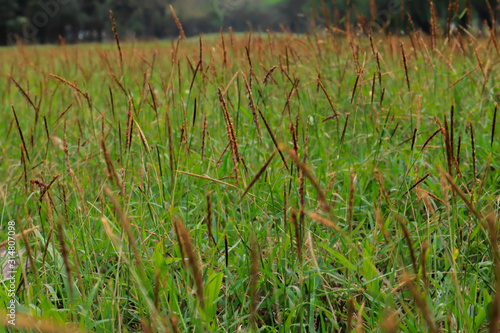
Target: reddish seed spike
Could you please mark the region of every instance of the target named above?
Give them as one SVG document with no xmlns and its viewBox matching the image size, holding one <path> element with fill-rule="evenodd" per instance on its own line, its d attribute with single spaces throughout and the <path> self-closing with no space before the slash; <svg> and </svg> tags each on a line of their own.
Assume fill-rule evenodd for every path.
<svg viewBox="0 0 500 333">
<path fill-rule="evenodd" d="M 428 292 L 429 286 L 429 281 L 427 276 L 426 261 L 425 259 L 427 250 L 428 248 L 428 240 L 425 240 L 421 247 L 420 263 L 422 274 L 422 278 L 424 282 L 424 284 Z"/>
<path fill-rule="evenodd" d="M 360 78 L 360 74 L 358 74 L 356 78 L 355 84 L 354 85 L 352 94 L 351 99 L 351 105 L 353 102 L 353 100 L 355 96 L 358 84 L 359 78 Z"/>
<path fill-rule="evenodd" d="M 452 153 L 453 158 L 454 156 L 454 152 L 453 154 L 454 146 L 454 105 L 452 104 L 450 112 L 450 142 Z"/>
<path fill-rule="evenodd" d="M 291 221 L 290 225 L 294 225 L 294 231 L 298 256 L 299 258 L 299 262 L 302 262 L 302 243 L 300 235 L 300 227 L 297 220 L 297 213 L 296 209 L 292 207 L 291 215 L 290 219 Z"/>
<path fill-rule="evenodd" d="M 112 90 L 110 86 L 108 86 L 109 93 L 110 97 L 110 101 L 112 113 L 113 118 L 115 117 L 115 113 L 114 100 Z"/>
<path fill-rule="evenodd" d="M 284 182 L 283 185 L 283 217 L 284 229 L 286 235 L 287 229 L 287 201 L 286 186 L 286 182 Z"/>
<path fill-rule="evenodd" d="M 26 144 L 24 138 L 19 122 L 16 112 L 13 105 L 12 104 L 11 108 L 14 115 L 15 120 L 18 131 L 21 139 L 22 145 L 22 147 L 25 153 L 28 160 L 29 162 L 30 160 L 30 159 Z"/>
<path fill-rule="evenodd" d="M 403 42 L 401 42 L 400 47 L 401 45 L 401 49 L 404 66 L 406 79 L 407 86 L 409 91 L 411 90 L 410 87 L 409 76 L 408 69 L 407 60 L 406 56 Z"/>
<path fill-rule="evenodd" d="M 110 15 L 110 18 L 112 23 L 112 27 L 114 34 L 115 39 L 119 53 L 120 67 L 123 73 L 123 57 L 119 39 L 117 31 L 114 17 L 113 12 L 112 10 L 109 11 Z"/>
<path fill-rule="evenodd" d="M 66 246 L 66 243 L 64 239 L 64 234 L 63 223 L 61 219 L 60 218 L 57 224 L 57 231 L 56 235 L 58 239 L 60 247 L 61 253 L 66 271 L 68 281 L 70 296 L 73 297 L 73 284 L 71 279 L 72 277 L 72 271 L 69 259 L 69 252 Z"/>
<path fill-rule="evenodd" d="M 318 73 L 317 82 L 317 86 L 320 87 L 325 95 L 334 114 L 336 117 L 338 114 L 338 113 L 334 106 L 330 96 L 329 95 L 322 82 L 321 83 L 320 73 Z"/>
<path fill-rule="evenodd" d="M 38 111 L 37 107 L 32 100 L 29 95 L 20 85 L 14 78 L 10 73 L 9 76 L 10 80 L 14 83 L 17 88 L 21 93 L 23 96 L 33 108 L 35 111 L 35 116 L 38 117 Z"/>
<path fill-rule="evenodd" d="M 247 92 L 247 96 L 249 100 L 249 105 L 252 112 L 253 118 L 253 120 L 256 126 L 258 135 L 260 140 L 261 144 L 263 144 L 262 136 L 259 123 L 258 116 L 256 111 L 255 104 L 252 91 L 251 84 L 252 75 L 250 73 L 250 82 L 247 82 L 246 77 L 243 75 Z"/>
<path fill-rule="evenodd" d="M 347 114 L 344 126 L 341 137 L 340 141 L 341 145 L 344 139 L 345 134 L 348 123 L 349 118 L 349 114 Z"/>
<path fill-rule="evenodd" d="M 191 268 L 196 288 L 196 295 L 201 308 L 204 309 L 205 307 L 204 286 L 201 267 L 199 265 L 189 231 L 188 231 L 183 222 L 179 217 L 175 217 L 174 224 L 176 224 L 176 228 L 178 239 L 179 245 L 184 249 L 184 253 L 188 260 L 189 267 Z"/>
<path fill-rule="evenodd" d="M 496 121 L 498 108 L 498 103 L 497 105 L 496 103 L 493 117 L 492 126 L 492 130 L 491 137 L 490 148 L 492 148 L 494 140 L 495 134 Z"/>
<path fill-rule="evenodd" d="M 354 168 L 351 168 L 349 178 L 349 192 L 348 211 L 348 215 L 349 231 L 349 235 L 352 236 L 354 206 L 354 197 L 355 191 L 354 182 L 355 176 L 354 172 Z"/>
<path fill-rule="evenodd" d="M 383 88 L 380 101 L 380 108 L 382 105 L 385 93 L 385 88 Z"/>
<path fill-rule="evenodd" d="M 427 174 L 419 180 L 414 183 L 403 195 L 404 196 L 410 192 L 411 192 L 411 190 L 418 186 L 421 183 L 429 176 L 432 174 L 430 173 Z"/>
<path fill-rule="evenodd" d="M 283 162 L 287 170 L 290 170 L 281 150 L 280 151 L 279 145 L 267 121 L 263 114 L 258 106 L 257 105 L 257 110 L 267 129 L 269 134 L 270 135 L 273 142 L 278 151 Z"/>
<path fill-rule="evenodd" d="M 376 76 L 374 72 L 372 84 L 371 97 L 371 105 L 373 105 L 374 96 L 375 90 L 375 84 L 376 80 L 375 82 Z"/>
<path fill-rule="evenodd" d="M 427 145 L 434 137 L 436 135 L 442 130 L 440 129 L 437 130 L 428 138 L 424 144 L 421 149 L 422 152 Z"/>
<path fill-rule="evenodd" d="M 422 297 L 416 286 L 414 285 L 413 280 L 409 277 L 407 273 L 404 273 L 402 280 L 403 284 L 407 286 L 410 291 L 417 306 L 422 313 L 423 317 L 426 322 L 431 333 L 439 333 L 434 322 L 430 311 L 425 300 Z"/>
<path fill-rule="evenodd" d="M 437 24 L 436 20 L 437 16 L 435 6 L 433 1 L 431 0 L 429 0 L 430 4 L 431 16 L 430 24 L 431 22 L 431 46 L 433 51 L 436 47 L 436 36 Z"/>
<path fill-rule="evenodd" d="M 234 163 L 238 162 L 240 158 L 238 146 L 234 129 L 230 115 L 225 101 L 220 88 L 218 88 L 218 93 L 219 101 L 221 105 L 226 124 L 226 129 L 229 143 L 230 143 L 231 150 Z"/>
<path fill-rule="evenodd" d="M 171 176 L 171 181 L 173 184 L 175 175 L 174 158 L 174 153 L 172 137 L 172 126 L 170 117 L 170 113 L 167 107 L 166 113 L 167 123 L 168 137 L 169 157 Z"/>
<path fill-rule="evenodd" d="M 264 164 L 257 172 L 254 176 L 241 196 L 238 202 L 239 204 L 243 199 L 244 197 L 258 180 L 261 176 L 263 174 L 266 172 L 267 168 L 271 162 L 276 153 L 276 151 L 274 151 Z"/>
<path fill-rule="evenodd" d="M 109 176 L 109 177 L 116 186 L 121 190 L 123 187 L 123 185 L 119 179 L 117 175 L 110 155 L 107 148 L 105 141 L 104 136 L 101 136 L 100 140 L 102 151 L 106 164 Z"/>
<path fill-rule="evenodd" d="M 207 216 L 206 218 L 209 242 L 212 241 L 214 246 L 216 245 L 216 242 L 212 232 L 212 207 L 210 194 L 212 193 L 207 193 L 206 198 L 207 196 Z"/>
<path fill-rule="evenodd" d="M 263 81 L 263 84 L 266 85 L 273 72 L 274 72 L 278 66 L 272 66 L 274 67 L 270 68 L 265 77 Z"/>
<path fill-rule="evenodd" d="M 375 0 L 369 0 L 370 9 L 370 13 L 371 21 L 374 22 L 376 21 L 377 9 L 376 3 Z"/>
<path fill-rule="evenodd" d="M 227 66 L 227 53 L 225 45 L 224 35 L 222 27 L 220 29 L 220 37 L 222 45 L 223 51 L 223 63 L 225 69 Z"/>
<path fill-rule="evenodd" d="M 201 33 L 199 35 L 199 48 L 200 52 L 199 56 L 200 70 L 203 71 L 203 45 Z"/>
<path fill-rule="evenodd" d="M 481 196 L 483 187 L 485 183 L 485 179 L 488 172 L 490 168 L 491 162 L 491 152 L 488 156 L 488 158 L 484 168 L 483 175 L 481 179 L 477 197 L 480 198 Z"/>
<path fill-rule="evenodd" d="M 473 173 L 473 182 L 475 185 L 476 179 L 476 162 L 475 145 L 474 132 L 472 122 L 469 122 L 470 128 L 470 133 L 472 149 L 472 155 Z"/>
<path fill-rule="evenodd" d="M 249 285 L 251 302 L 250 300 L 250 324 L 253 331 L 257 326 L 257 322 L 256 317 L 258 304 L 259 304 L 257 283 L 259 279 L 259 262 L 260 256 L 258 252 L 258 245 L 257 240 L 254 234 L 251 239 L 251 269 Z"/>
<path fill-rule="evenodd" d="M 202 160 L 204 156 L 205 145 L 207 132 L 207 117 L 205 113 L 204 118 L 203 127 L 202 138 L 201 155 Z"/>
<path fill-rule="evenodd" d="M 412 138 L 411 151 L 413 151 L 413 149 L 417 134 L 417 128 L 415 128 L 413 134 Z"/>
<path fill-rule="evenodd" d="M 186 40 L 186 36 L 183 29 L 182 25 L 176 14 L 174 9 L 173 9 L 172 5 L 169 5 L 171 13 L 172 13 L 174 20 L 180 33 L 180 35 L 182 38 L 182 39 Z"/>
<path fill-rule="evenodd" d="M 351 297 L 348 300 L 347 319 L 347 328 L 346 332 L 351 332 L 352 327 L 352 323 L 354 312 L 355 307 L 354 302 Z"/>
<path fill-rule="evenodd" d="M 189 154 L 188 140 L 187 137 L 187 119 L 186 112 L 183 100 L 181 96 L 181 102 L 183 113 L 183 122 L 181 128 L 181 137 L 180 144 L 184 143 L 184 146 L 186 150 L 188 153 Z"/>
<path fill-rule="evenodd" d="M 447 157 L 448 171 L 451 175 L 452 173 L 452 155 L 453 157 L 452 149 L 450 145 L 450 140 L 448 123 L 447 118 L 445 113 L 444 115 L 444 125 L 442 128 L 442 133 L 444 138 L 446 151 Z"/>
<path fill-rule="evenodd" d="M 320 92 L 319 91 L 319 84 L 321 77 L 321 71 L 319 71 L 317 75 L 317 80 L 316 89 L 316 93 Z"/>
</svg>

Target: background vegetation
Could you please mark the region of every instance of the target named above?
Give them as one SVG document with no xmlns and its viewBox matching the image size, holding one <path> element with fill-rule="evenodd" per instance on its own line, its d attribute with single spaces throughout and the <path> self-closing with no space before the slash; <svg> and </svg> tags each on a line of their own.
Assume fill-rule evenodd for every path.
<svg viewBox="0 0 500 333">
<path fill-rule="evenodd" d="M 63 37 L 68 43 L 80 41 L 99 41 L 112 38 L 108 11 L 113 9 L 122 38 L 161 38 L 177 36 L 178 32 L 168 6 L 174 6 L 188 36 L 211 32 L 218 32 L 220 27 L 227 28 L 231 26 L 235 31 L 247 31 L 250 26 L 263 31 L 267 28 L 280 31 L 280 25 L 303 32 L 310 28 L 310 20 L 315 14 L 317 24 L 326 26 L 328 17 L 337 19 L 339 28 L 355 22 L 361 17 L 380 26 L 386 26 L 386 31 L 406 33 L 409 18 L 405 15 L 410 13 L 416 27 L 428 33 L 431 21 L 429 1 L 405 0 L 340 0 L 334 1 L 312 0 L 259 0 L 255 1 L 239 0 L 178 0 L 172 1 L 152 0 L 0 0 L 0 44 L 15 44 L 15 35 L 25 42 L 52 43 L 59 41 L 59 36 Z M 456 23 L 468 28 L 472 26 L 478 27 L 486 21 L 491 24 L 497 15 L 497 0 L 433 0 L 441 26 L 446 26 L 449 3 L 457 7 L 454 16 Z"/>
</svg>

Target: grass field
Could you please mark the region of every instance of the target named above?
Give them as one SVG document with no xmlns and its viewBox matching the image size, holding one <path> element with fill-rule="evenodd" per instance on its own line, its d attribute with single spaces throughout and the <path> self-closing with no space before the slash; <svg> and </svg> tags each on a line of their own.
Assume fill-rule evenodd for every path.
<svg viewBox="0 0 500 333">
<path fill-rule="evenodd" d="M 175 332 L 364 332 L 498 332 L 500 315 L 499 290 L 498 218 L 500 182 L 497 104 L 499 91 L 496 40 L 465 35 L 444 39 L 416 34 L 405 37 L 328 35 L 319 31 L 310 35 L 250 33 L 234 35 L 229 33 L 154 43 L 124 42 L 119 45 L 21 46 L 1 50 L 0 190 L 2 241 L 8 241 L 8 226 L 15 225 L 16 255 L 24 262 L 15 273 L 16 326 L 38 331 Z M 0 300 L 5 309 L 11 299 L 4 279 Z M 9 328 L 5 312 L 0 321 Z"/>
</svg>

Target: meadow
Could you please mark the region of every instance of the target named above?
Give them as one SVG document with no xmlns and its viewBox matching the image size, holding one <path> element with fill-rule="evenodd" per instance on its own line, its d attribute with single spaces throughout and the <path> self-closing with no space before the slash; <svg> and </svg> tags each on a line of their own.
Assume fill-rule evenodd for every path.
<svg viewBox="0 0 500 333">
<path fill-rule="evenodd" d="M 315 30 L 308 34 L 223 31 L 219 34 L 157 42 L 126 41 L 103 44 L 13 47 L 0 49 L 1 101 L 0 218 L 2 247 L 6 247 L 8 221 L 15 221 L 17 254 L 22 263 L 16 273 L 17 328 L 49 332 L 90 331 L 113 332 L 498 332 L 500 317 L 500 271 L 498 247 L 499 176 L 498 99 L 498 51 L 495 35 L 479 37 L 464 32 L 447 36 L 429 36 L 413 31 L 407 36 Z M 7 282 L 3 280 L 0 303 L 8 304 Z M 10 330 L 5 313 L 1 314 L 0 323 Z"/>
</svg>

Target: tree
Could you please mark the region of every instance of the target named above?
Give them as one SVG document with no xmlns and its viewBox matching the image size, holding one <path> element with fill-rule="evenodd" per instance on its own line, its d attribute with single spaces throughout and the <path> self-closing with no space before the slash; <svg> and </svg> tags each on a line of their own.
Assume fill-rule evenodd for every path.
<svg viewBox="0 0 500 333">
<path fill-rule="evenodd" d="M 113 10 L 120 36 L 124 38 L 135 36 L 141 38 L 177 36 L 178 30 L 169 9 L 170 4 L 174 7 L 187 35 L 193 36 L 199 33 L 217 32 L 221 26 L 225 28 L 232 26 L 235 31 L 247 30 L 250 23 L 255 29 L 265 30 L 266 28 L 280 30 L 280 24 L 288 27 L 293 31 L 303 32 L 310 28 L 308 21 L 314 11 L 316 25 L 327 26 L 330 21 L 345 29 L 347 14 L 350 13 L 350 25 L 355 24 L 359 18 L 365 26 L 369 23 L 374 31 L 383 28 L 387 31 L 397 32 L 406 31 L 409 27 L 408 16 L 411 16 L 416 28 L 430 34 L 430 0 L 257 0 L 253 1 L 241 0 L 52 0 L 0 0 L 0 45 L 15 41 L 14 35 L 17 34 L 24 42 L 55 42 L 60 34 L 69 42 L 75 42 L 82 39 L 101 41 L 105 33 L 111 33 L 109 10 Z M 448 17 L 448 5 L 458 3 L 458 8 L 454 8 L 452 17 L 454 22 L 467 28 L 474 15 L 474 24 L 481 25 L 485 22 L 491 26 L 493 22 L 493 13 L 497 8 L 489 8 L 496 5 L 496 0 L 433 0 L 439 19 L 439 24 L 444 31 Z"/>
<path fill-rule="evenodd" d="M 19 29 L 23 22 L 23 17 L 19 15 L 19 9 L 18 2 L 9 0 L 0 0 L 0 45 L 4 45 L 10 42 L 14 42 L 8 40 L 9 35 L 12 37 L 15 31 Z"/>
</svg>

